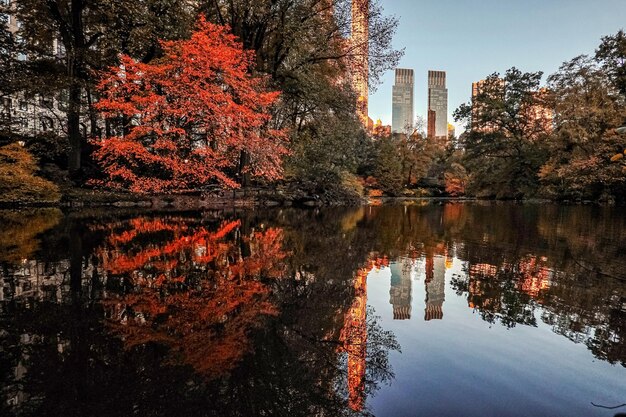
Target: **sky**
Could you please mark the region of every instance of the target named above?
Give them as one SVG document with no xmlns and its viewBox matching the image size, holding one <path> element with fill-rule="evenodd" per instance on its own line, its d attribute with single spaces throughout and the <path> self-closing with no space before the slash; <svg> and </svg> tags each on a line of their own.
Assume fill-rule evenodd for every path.
<svg viewBox="0 0 626 417">
<path fill-rule="evenodd" d="M 544 78 L 556 71 L 562 63 L 582 54 L 593 54 L 602 37 L 626 28 L 626 0 L 380 0 L 386 15 L 394 15 L 400 20 L 394 40 L 394 48 L 405 48 L 405 53 L 399 64 L 399 68 L 412 68 L 415 72 L 415 114 L 425 118 L 427 105 L 427 70 L 443 70 L 447 72 L 449 122 L 453 122 L 452 113 L 461 104 L 470 100 L 472 82 L 477 81 L 496 71 L 502 73 L 514 66 L 526 72 L 544 71 Z M 375 92 L 370 91 L 369 114 L 372 119 L 381 119 L 384 124 L 391 124 L 391 100 L 394 71 L 388 71 Z"/>
</svg>

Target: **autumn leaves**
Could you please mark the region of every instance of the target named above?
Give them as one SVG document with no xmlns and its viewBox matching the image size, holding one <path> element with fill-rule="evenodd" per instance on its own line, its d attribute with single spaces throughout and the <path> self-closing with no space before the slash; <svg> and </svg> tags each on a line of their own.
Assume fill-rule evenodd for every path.
<svg viewBox="0 0 626 417">
<path fill-rule="evenodd" d="M 102 98 L 96 107 L 106 119 L 117 121 L 120 128 L 103 139 L 93 141 L 97 147 L 94 156 L 104 173 L 104 179 L 92 181 L 96 185 L 139 192 L 168 192 L 198 189 L 211 184 L 234 188 L 239 186 L 244 175 L 273 180 L 280 178 L 282 157 L 287 153 L 287 136 L 286 131 L 272 128 L 271 108 L 279 98 L 279 93 L 268 89 L 266 79 L 254 75 L 254 53 L 245 50 L 226 27 L 213 24 L 200 17 L 195 30 L 190 39 L 162 42 L 163 58 L 146 63 L 138 62 L 127 55 L 121 56 L 121 64 L 104 72 L 98 86 Z"/>
</svg>

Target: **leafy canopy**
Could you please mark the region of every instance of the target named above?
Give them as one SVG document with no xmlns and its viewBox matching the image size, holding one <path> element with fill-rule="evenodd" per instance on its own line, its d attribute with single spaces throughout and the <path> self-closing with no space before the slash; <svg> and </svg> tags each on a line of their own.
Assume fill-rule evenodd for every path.
<svg viewBox="0 0 626 417">
<path fill-rule="evenodd" d="M 254 176 L 270 180 L 281 178 L 281 159 L 286 153 L 286 135 L 284 131 L 272 128 L 270 108 L 279 97 L 279 92 L 266 91 L 264 79 L 251 76 L 254 54 L 243 49 L 226 27 L 210 23 L 201 17 L 191 39 L 162 42 L 163 58 L 146 64 L 136 61 L 125 55 L 121 57 L 121 66 L 112 68 L 105 72 L 98 86 L 102 98 L 97 106 L 106 118 L 125 118 L 127 134 L 119 134 L 99 142 L 95 157 L 106 174 L 104 185 L 139 192 L 187 190 L 214 183 L 229 187 L 238 187 L 238 165 L 241 152 L 249 154 L 252 162 L 245 168 Z"/>
</svg>

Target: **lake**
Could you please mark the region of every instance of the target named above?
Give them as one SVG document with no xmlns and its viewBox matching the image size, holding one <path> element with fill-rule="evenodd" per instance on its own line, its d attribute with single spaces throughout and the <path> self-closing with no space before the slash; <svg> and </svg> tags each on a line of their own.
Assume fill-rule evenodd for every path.
<svg viewBox="0 0 626 417">
<path fill-rule="evenodd" d="M 64 213 L 56 209 L 0 210 L 0 415 L 7 416 L 480 416 L 614 416 L 626 412 L 626 382 L 626 211 L 623 207 L 569 206 L 502 203 L 428 203 L 353 208 L 232 210 L 197 212 L 145 212 L 126 209 L 92 210 Z"/>
</svg>

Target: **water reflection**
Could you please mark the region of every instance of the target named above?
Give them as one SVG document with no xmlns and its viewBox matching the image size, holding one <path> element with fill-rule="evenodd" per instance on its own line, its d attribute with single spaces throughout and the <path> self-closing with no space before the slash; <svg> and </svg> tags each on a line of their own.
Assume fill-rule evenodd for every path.
<svg viewBox="0 0 626 417">
<path fill-rule="evenodd" d="M 295 230 L 247 214 L 230 214 L 136 216 L 124 213 L 106 218 L 70 217 L 34 239 L 43 239 L 45 248 L 32 258 L 32 246 L 22 245 L 1 265 L 3 294 L 0 341 L 3 353 L 2 380 L 3 392 L 2 415 L 170 415 L 181 412 L 193 415 L 291 415 L 368 413 L 364 408 L 365 398 L 393 376 L 387 358 L 390 349 L 399 349 L 392 334 L 383 330 L 374 313 L 366 307 L 365 274 L 350 272 L 340 276 L 316 267 L 306 250 L 297 256 L 288 247 L 316 244 L 299 238 Z M 366 260 L 355 258 L 345 271 Z"/>
<path fill-rule="evenodd" d="M 485 322 L 507 328 L 549 326 L 555 336 L 586 346 L 597 359 L 626 367 L 626 219 L 618 208 L 449 204 L 303 211 L 232 212 L 137 214 L 133 212 L 62 214 L 58 211 L 0 212 L 3 235 L 0 241 L 0 377 L 3 399 L 0 414 L 5 415 L 311 415 L 369 414 L 368 402 L 379 388 L 394 381 L 389 352 L 401 351 L 395 336 L 368 303 L 372 271 L 389 270 L 387 307 L 396 326 L 421 320 L 433 325 L 447 322 L 450 310 L 461 300 L 468 314 L 476 314 Z M 418 351 L 405 348 L 402 357 L 411 360 Z"/>
<path fill-rule="evenodd" d="M 101 263 L 106 282 L 113 281 L 124 287 L 123 292 L 104 297 L 103 303 L 108 326 L 121 337 L 127 349 L 134 347 L 157 342 L 168 347 L 171 356 L 191 365 L 197 372 L 218 376 L 232 369 L 251 348 L 248 336 L 253 328 L 260 327 L 265 316 L 278 314 L 278 308 L 270 298 L 271 281 L 282 277 L 285 272 L 284 261 L 286 254 L 282 248 L 282 231 L 278 229 L 246 230 L 239 221 L 225 221 L 212 230 L 202 225 L 195 225 L 185 218 L 175 217 L 152 219 L 141 217 L 127 222 L 110 223 L 97 228 L 105 231 L 107 239 L 95 252 Z"/>
</svg>

